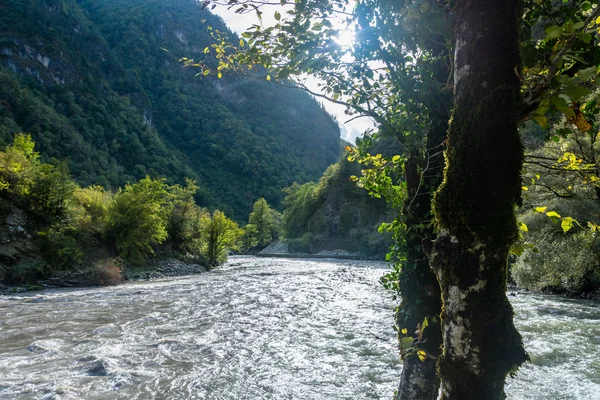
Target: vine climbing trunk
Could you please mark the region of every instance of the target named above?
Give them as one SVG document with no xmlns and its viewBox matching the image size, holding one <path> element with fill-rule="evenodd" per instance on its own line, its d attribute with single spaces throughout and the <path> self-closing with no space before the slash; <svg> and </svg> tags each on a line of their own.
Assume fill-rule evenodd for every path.
<svg viewBox="0 0 600 400">
<path fill-rule="evenodd" d="M 456 34 L 454 88 L 454 111 L 448 134 L 444 180 L 435 196 L 434 207 L 439 223 L 439 232 L 433 248 L 431 264 L 437 274 L 441 287 L 443 304 L 442 317 L 443 352 L 438 364 L 443 400 L 504 399 L 504 379 L 527 359 L 520 336 L 513 324 L 513 310 L 506 296 L 507 260 L 510 246 L 518 236 L 514 208 L 520 202 L 521 190 L 520 176 L 523 156 L 523 150 L 517 130 L 517 106 L 519 99 L 517 24 L 518 0 L 456 0 Z"/>
<path fill-rule="evenodd" d="M 445 84 L 450 73 L 447 60 L 448 50 L 443 44 L 443 38 L 436 37 L 429 50 L 433 56 L 430 65 L 434 81 L 438 83 L 431 86 L 426 98 L 430 99 L 427 105 L 429 119 L 426 134 L 425 149 L 412 149 L 405 164 L 405 179 L 408 194 L 403 211 L 407 228 L 405 236 L 407 250 L 406 261 L 402 267 L 399 278 L 399 289 L 402 300 L 396 314 L 396 325 L 400 334 L 401 344 L 403 337 L 414 336 L 418 326 L 427 318 L 428 326 L 422 332 L 422 336 L 417 348 L 426 352 L 425 356 L 410 352 L 403 351 L 403 366 L 396 400 L 437 400 L 439 389 L 439 380 L 437 376 L 437 357 L 439 357 L 442 340 L 439 316 L 441 309 L 440 287 L 436 277 L 429 265 L 429 254 L 435 235 L 432 225 L 432 214 L 431 207 L 432 195 L 441 183 L 444 160 L 442 154 L 442 144 L 445 140 L 449 117 L 448 111 L 452 106 L 452 96 Z M 404 328 L 408 331 L 406 335 L 401 333 Z"/>
</svg>

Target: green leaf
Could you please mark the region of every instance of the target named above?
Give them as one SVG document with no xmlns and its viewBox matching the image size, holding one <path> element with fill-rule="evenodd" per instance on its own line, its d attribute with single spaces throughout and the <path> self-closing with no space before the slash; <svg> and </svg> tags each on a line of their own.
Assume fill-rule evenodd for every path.
<svg viewBox="0 0 600 400">
<path fill-rule="evenodd" d="M 252 34 L 248 32 L 244 32 L 240 35 L 244 38 L 248 38 L 247 39 L 252 37 Z"/>
<path fill-rule="evenodd" d="M 414 339 L 411 337 L 405 337 L 401 339 L 400 344 L 400 345 L 403 350 L 407 350 L 411 348 L 413 345 Z"/>
<path fill-rule="evenodd" d="M 274 17 L 278 22 L 281 18 L 281 14 L 277 11 L 276 12 L 275 10 Z"/>
<path fill-rule="evenodd" d="M 575 117 L 575 113 L 574 113 L 573 109 L 568 106 L 568 101 L 565 99 L 566 95 L 561 95 L 558 97 L 553 97 L 551 100 L 552 104 L 569 119 Z"/>
<path fill-rule="evenodd" d="M 399 155 L 395 155 L 394 157 L 393 155 L 392 162 L 394 163 L 398 163 L 400 161 L 401 157 Z"/>
<path fill-rule="evenodd" d="M 582 86 L 578 86 L 571 89 L 566 90 L 565 93 L 571 98 L 573 102 L 578 102 L 581 98 L 590 94 L 590 90 Z"/>
<path fill-rule="evenodd" d="M 562 33 L 562 28 L 558 26 L 554 25 L 549 27 L 545 29 L 546 35 L 547 33 L 546 40 L 551 40 L 560 37 Z"/>
<path fill-rule="evenodd" d="M 592 35 L 589 33 L 582 33 L 579 38 L 580 38 L 580 40 L 587 44 L 591 43 L 592 39 Z"/>
<path fill-rule="evenodd" d="M 522 244 L 520 243 L 516 243 L 512 245 L 509 251 L 510 251 L 510 253 L 517 256 L 521 256 L 525 250 Z"/>
<path fill-rule="evenodd" d="M 594 66 L 588 68 L 579 70 L 577 74 L 577 75 L 581 80 L 586 81 L 590 79 L 596 72 L 597 68 Z"/>
</svg>

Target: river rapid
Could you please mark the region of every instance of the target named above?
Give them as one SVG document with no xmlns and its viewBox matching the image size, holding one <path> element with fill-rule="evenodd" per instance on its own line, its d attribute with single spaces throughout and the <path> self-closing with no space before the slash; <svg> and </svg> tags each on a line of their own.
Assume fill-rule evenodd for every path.
<svg viewBox="0 0 600 400">
<path fill-rule="evenodd" d="M 56 290 L 0 297 L 0 399 L 300 399 L 321 400 L 344 399 L 391 399 L 401 371 L 392 325 L 394 303 L 377 282 L 387 268 L 384 263 L 362 261 L 304 260 L 234 257 L 226 265 L 212 272 L 194 276 L 125 284 L 117 287 Z M 532 360 L 507 382 L 508 399 L 600 399 L 600 309 L 597 302 L 533 294 L 519 293 L 510 299 L 515 307 L 516 322 Z"/>
</svg>

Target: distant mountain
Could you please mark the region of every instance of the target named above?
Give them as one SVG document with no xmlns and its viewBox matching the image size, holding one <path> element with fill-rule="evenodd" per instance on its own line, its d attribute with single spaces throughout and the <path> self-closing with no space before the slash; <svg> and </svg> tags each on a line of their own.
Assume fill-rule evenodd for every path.
<svg viewBox="0 0 600 400">
<path fill-rule="evenodd" d="M 181 67 L 181 56 L 213 62 L 202 50 L 212 43 L 207 27 L 228 31 L 221 19 L 205 10 L 193 0 L 5 0 L 0 5 L 0 145 L 7 145 L 15 132 L 30 131 L 44 158 L 69 159 L 73 175 L 81 185 L 98 184 L 113 188 L 146 175 L 166 177 L 169 182 L 182 182 L 185 177 L 195 178 L 202 188 L 197 199 L 200 204 L 218 208 L 239 221 L 246 220 L 254 201 L 262 196 L 276 208 L 283 198 L 282 187 L 318 179 L 328 166 L 338 159 L 340 152 L 339 126 L 314 99 L 304 93 L 258 79 L 227 77 L 223 79 L 195 77 L 197 71 Z"/>
</svg>

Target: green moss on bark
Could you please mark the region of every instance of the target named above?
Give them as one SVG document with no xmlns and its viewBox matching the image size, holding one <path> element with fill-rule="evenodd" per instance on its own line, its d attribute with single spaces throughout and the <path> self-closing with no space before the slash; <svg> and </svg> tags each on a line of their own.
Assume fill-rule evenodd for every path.
<svg viewBox="0 0 600 400">
<path fill-rule="evenodd" d="M 513 242 L 517 236 L 516 220 L 514 214 L 514 205 L 520 203 L 520 176 L 523 157 L 522 145 L 516 127 L 515 115 L 506 115 L 516 112 L 517 97 L 512 87 L 498 87 L 477 103 L 458 99 L 450 126 L 444 180 L 434 198 L 434 211 L 441 227 L 449 229 L 450 235 L 469 241 L 479 239 L 505 245 Z"/>
</svg>

